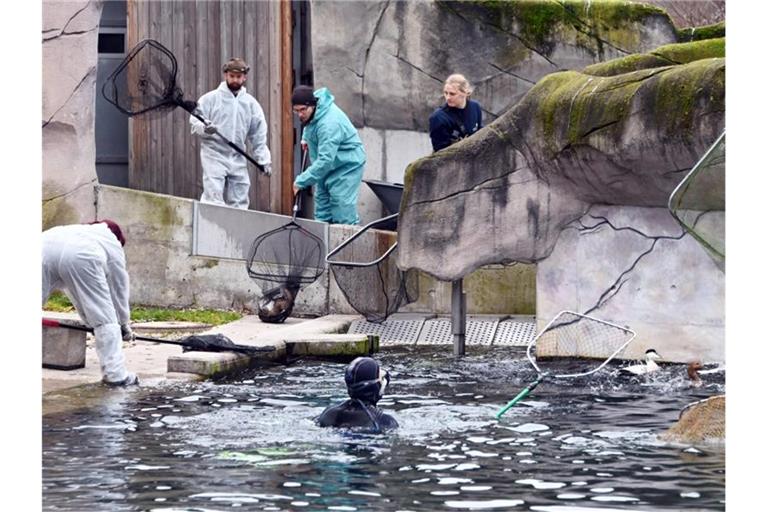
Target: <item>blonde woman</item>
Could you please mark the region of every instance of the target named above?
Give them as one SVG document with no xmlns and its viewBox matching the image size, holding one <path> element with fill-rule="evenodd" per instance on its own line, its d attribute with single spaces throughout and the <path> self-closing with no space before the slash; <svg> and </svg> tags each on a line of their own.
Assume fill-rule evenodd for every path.
<svg viewBox="0 0 768 512">
<path fill-rule="evenodd" d="M 479 103 L 469 98 L 473 90 L 471 85 L 462 74 L 453 74 L 446 78 L 443 89 L 443 95 L 445 99 L 445 104 L 434 111 L 429 119 L 430 135 L 434 152 L 442 149 L 478 131 L 482 126 L 482 113 Z"/>
</svg>

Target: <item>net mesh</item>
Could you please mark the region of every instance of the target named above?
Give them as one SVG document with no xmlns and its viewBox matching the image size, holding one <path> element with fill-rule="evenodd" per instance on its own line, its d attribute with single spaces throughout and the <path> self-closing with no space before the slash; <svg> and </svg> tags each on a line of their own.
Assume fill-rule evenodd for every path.
<svg viewBox="0 0 768 512">
<path fill-rule="evenodd" d="M 634 332 L 626 328 L 588 316 L 568 311 L 562 311 L 530 342 L 527 352 L 528 358 L 539 373 L 549 372 L 556 377 L 571 377 L 587 375 L 596 372 L 614 358 L 622 358 L 627 347 L 635 336 Z M 575 358 L 574 364 L 568 366 L 568 373 L 563 373 L 562 367 L 557 368 L 549 363 L 557 358 Z"/>
<path fill-rule="evenodd" d="M 250 249 L 246 261 L 247 274 L 255 281 L 262 291 L 262 296 L 259 302 L 259 316 L 264 321 L 282 322 L 289 316 L 293 308 L 299 289 L 314 282 L 324 272 L 325 245 L 321 239 L 292 220 L 287 224 L 256 237 Z"/>
<path fill-rule="evenodd" d="M 365 231 L 369 227 L 374 228 L 378 225 L 378 221 L 367 226 L 359 236 L 340 249 L 328 261 L 336 282 L 351 307 L 372 323 L 380 323 L 404 305 L 415 301 L 418 297 L 418 274 L 413 270 L 403 272 L 396 265 L 398 247 L 387 253 L 395 242 L 396 234 L 388 231 L 373 230 Z M 345 264 L 371 262 L 372 264 L 364 266 Z"/>
<path fill-rule="evenodd" d="M 682 411 L 678 421 L 660 437 L 668 441 L 689 442 L 721 441 L 725 439 L 726 416 L 725 409 L 725 395 L 719 395 L 690 404 Z"/>
<path fill-rule="evenodd" d="M 176 82 L 177 62 L 172 53 L 157 41 L 148 39 L 142 41 L 135 46 L 105 82 L 102 88 L 102 93 L 106 99 L 122 112 L 129 116 L 148 114 L 153 117 L 162 115 L 178 106 L 192 112 L 196 107 L 196 102 L 183 100 L 183 92 Z"/>
<path fill-rule="evenodd" d="M 670 197 L 669 208 L 672 214 L 686 231 L 701 244 L 720 269 L 724 271 L 725 253 L 725 134 L 722 134 L 709 150 L 680 183 Z"/>
</svg>

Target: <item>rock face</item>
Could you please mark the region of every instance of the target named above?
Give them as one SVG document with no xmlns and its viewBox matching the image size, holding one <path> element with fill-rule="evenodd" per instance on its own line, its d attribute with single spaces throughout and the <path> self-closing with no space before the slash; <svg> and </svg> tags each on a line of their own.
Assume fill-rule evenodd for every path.
<svg viewBox="0 0 768 512">
<path fill-rule="evenodd" d="M 43 148 L 43 229 L 62 224 L 75 223 L 93 219 L 93 186 L 97 180 L 95 164 L 94 111 L 98 31 L 102 3 L 98 1 L 44 1 L 42 38 L 43 58 L 42 136 Z"/>
<path fill-rule="evenodd" d="M 455 280 L 484 264 L 508 261 L 534 262 L 549 256 L 563 227 L 583 215 L 591 204 L 661 207 L 666 206 L 671 191 L 724 129 L 725 76 L 724 39 L 665 46 L 649 54 L 633 56 L 575 71 L 552 73 L 539 82 L 521 101 L 498 120 L 466 140 L 412 163 L 406 172 L 399 233 L 401 247 L 399 263 L 403 269 L 417 268 L 443 280 Z"/>
<path fill-rule="evenodd" d="M 493 120 L 517 102 L 543 76 L 566 69 L 580 69 L 591 64 L 652 49 L 679 40 L 675 26 L 664 11 L 652 6 L 620 2 L 492 1 L 432 1 L 404 2 L 387 0 L 374 2 L 317 1 L 312 3 L 312 46 L 316 86 L 329 86 L 337 101 L 358 127 L 427 131 L 429 114 L 442 103 L 442 83 L 448 75 L 458 72 L 465 74 L 476 87 L 473 97 L 483 106 L 487 120 Z M 329 29 L 344 25 L 345 30 Z"/>
</svg>

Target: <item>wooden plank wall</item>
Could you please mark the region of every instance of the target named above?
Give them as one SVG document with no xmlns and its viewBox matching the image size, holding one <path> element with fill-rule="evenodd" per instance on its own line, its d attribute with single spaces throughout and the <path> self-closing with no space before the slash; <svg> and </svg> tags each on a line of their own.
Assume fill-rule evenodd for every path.
<svg viewBox="0 0 768 512">
<path fill-rule="evenodd" d="M 273 176 L 268 178 L 249 165 L 251 180 L 250 209 L 277 212 L 290 210 L 281 197 L 282 147 L 281 106 L 283 99 L 281 72 L 280 1 L 227 0 L 127 0 L 127 27 L 128 49 L 147 37 L 157 40 L 174 54 L 178 62 L 177 82 L 184 92 L 185 99 L 197 100 L 202 94 L 216 88 L 222 79 L 221 66 L 231 57 L 243 57 L 251 68 L 246 87 L 262 106 L 268 123 L 269 136 L 268 143 L 273 158 Z M 131 119 L 129 125 L 130 141 L 129 188 L 198 199 L 202 192 L 202 172 L 199 155 L 199 139 L 190 134 L 189 114 L 179 108 L 157 119 L 139 116 Z"/>
</svg>

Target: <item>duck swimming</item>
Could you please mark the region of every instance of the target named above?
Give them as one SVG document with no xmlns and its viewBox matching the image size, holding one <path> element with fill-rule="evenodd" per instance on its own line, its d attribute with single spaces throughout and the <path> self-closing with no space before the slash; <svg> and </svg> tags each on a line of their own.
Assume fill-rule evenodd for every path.
<svg viewBox="0 0 768 512">
<path fill-rule="evenodd" d="M 690 363 L 687 367 L 687 374 L 691 382 L 691 386 L 696 387 L 701 387 L 703 384 L 703 382 L 699 375 L 699 370 L 702 370 L 702 365 L 699 361 L 695 361 Z"/>
<path fill-rule="evenodd" d="M 661 368 L 654 362 L 662 357 L 652 348 L 645 351 L 645 362 L 643 363 L 621 368 L 619 373 L 627 375 L 644 375 L 658 371 Z"/>
</svg>

